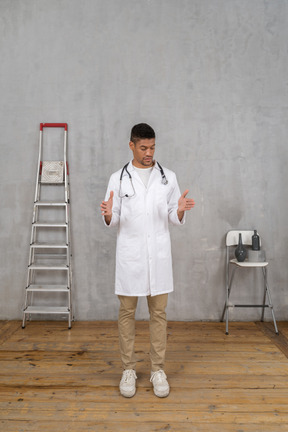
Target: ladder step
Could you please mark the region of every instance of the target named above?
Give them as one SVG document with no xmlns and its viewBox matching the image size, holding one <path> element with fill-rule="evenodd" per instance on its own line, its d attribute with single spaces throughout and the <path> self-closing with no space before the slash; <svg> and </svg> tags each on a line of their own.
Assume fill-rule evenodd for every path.
<svg viewBox="0 0 288 432">
<path fill-rule="evenodd" d="M 63 243 L 63 244 L 50 243 L 42 242 L 36 242 L 38 243 L 33 243 L 29 246 L 32 248 L 43 248 L 47 249 L 50 248 L 54 249 L 61 248 L 59 249 L 68 248 L 68 245 Z"/>
<path fill-rule="evenodd" d="M 31 285 L 25 289 L 29 292 L 69 292 L 69 287 L 68 289 L 67 285 Z"/>
<path fill-rule="evenodd" d="M 38 260 L 41 259 L 41 260 L 43 259 L 48 260 L 46 259 L 52 260 L 50 259 L 57 260 L 63 260 L 59 262 L 61 262 L 65 259 L 66 260 L 68 259 L 67 254 L 57 254 L 43 253 L 39 253 L 34 255 L 35 263 L 37 262 L 39 264 Z M 58 261 L 56 261 L 57 262 L 58 264 Z"/>
<path fill-rule="evenodd" d="M 66 203 L 62 201 L 38 201 L 33 204 L 36 206 L 65 206 L 69 203 Z"/>
<path fill-rule="evenodd" d="M 29 271 L 30 270 L 69 270 L 69 267 L 65 264 L 56 264 L 58 265 L 52 264 L 32 264 L 28 266 Z"/>
<path fill-rule="evenodd" d="M 57 186 L 60 185 L 64 185 L 65 183 L 65 181 L 64 180 L 58 181 L 44 181 L 41 179 L 39 179 L 38 183 L 45 186 L 46 185 L 51 185 L 49 186 L 53 185 Z"/>
<path fill-rule="evenodd" d="M 35 227 L 63 227 L 67 228 L 68 224 L 65 222 L 34 222 L 32 225 Z"/>
<path fill-rule="evenodd" d="M 65 314 L 69 315 L 70 313 L 70 309 L 69 311 L 68 307 L 64 307 L 44 306 L 29 306 L 23 311 L 25 315 L 26 314 Z"/>
</svg>

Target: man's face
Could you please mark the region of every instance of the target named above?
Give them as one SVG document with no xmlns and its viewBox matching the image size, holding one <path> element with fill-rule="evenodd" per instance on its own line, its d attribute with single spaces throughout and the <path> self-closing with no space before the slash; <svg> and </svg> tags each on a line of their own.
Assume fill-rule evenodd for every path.
<svg viewBox="0 0 288 432">
<path fill-rule="evenodd" d="M 131 150 L 132 150 L 134 159 L 133 160 L 133 165 L 139 168 L 144 168 L 151 167 L 153 164 L 153 158 L 155 150 L 155 138 L 151 139 L 143 139 L 139 140 L 135 143 L 134 143 L 130 141 L 129 145 Z"/>
</svg>

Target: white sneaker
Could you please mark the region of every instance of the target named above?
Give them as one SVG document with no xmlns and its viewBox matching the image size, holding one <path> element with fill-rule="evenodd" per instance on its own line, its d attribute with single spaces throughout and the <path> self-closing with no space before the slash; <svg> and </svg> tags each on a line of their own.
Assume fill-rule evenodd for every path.
<svg viewBox="0 0 288 432">
<path fill-rule="evenodd" d="M 136 381 L 137 377 L 135 371 L 132 369 L 128 369 L 123 372 L 121 381 L 120 382 L 120 387 L 119 385 L 121 395 L 128 398 L 134 396 L 136 392 Z"/>
<path fill-rule="evenodd" d="M 153 385 L 154 393 L 157 397 L 166 397 L 169 395 L 170 389 L 166 374 L 163 370 L 159 370 L 155 372 L 151 372 L 151 376 L 150 381 Z"/>
</svg>

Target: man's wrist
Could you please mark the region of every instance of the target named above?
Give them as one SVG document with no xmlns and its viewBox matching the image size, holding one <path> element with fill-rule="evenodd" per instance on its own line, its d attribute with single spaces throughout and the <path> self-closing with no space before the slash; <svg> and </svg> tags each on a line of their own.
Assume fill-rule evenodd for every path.
<svg viewBox="0 0 288 432">
<path fill-rule="evenodd" d="M 110 225 L 112 218 L 112 214 L 110 215 L 105 215 L 104 218 L 107 225 Z"/>
<path fill-rule="evenodd" d="M 184 216 L 184 211 L 180 211 L 178 208 L 177 212 L 178 218 L 180 222 L 181 222 Z"/>
</svg>

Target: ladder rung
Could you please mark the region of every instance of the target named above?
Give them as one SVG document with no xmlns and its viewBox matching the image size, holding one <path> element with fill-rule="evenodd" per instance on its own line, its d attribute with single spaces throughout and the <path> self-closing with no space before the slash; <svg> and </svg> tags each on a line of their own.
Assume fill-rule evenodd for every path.
<svg viewBox="0 0 288 432">
<path fill-rule="evenodd" d="M 65 222 L 34 222 L 32 225 L 35 227 L 65 227 L 65 228 L 69 225 Z"/>
<path fill-rule="evenodd" d="M 43 242 L 39 242 L 37 243 L 33 243 L 30 245 L 32 249 L 33 248 L 48 248 L 46 249 L 50 248 L 54 249 L 61 248 L 59 249 L 68 248 L 68 245 L 63 243 L 64 244 L 48 243 Z"/>
<path fill-rule="evenodd" d="M 261 308 L 266 307 L 270 307 L 270 305 L 266 304 L 259 305 L 257 304 L 258 305 L 250 304 L 236 304 L 232 306 L 235 307 L 240 307 L 247 308 L 251 307 L 252 308 L 256 307 Z"/>
<path fill-rule="evenodd" d="M 64 179 L 62 182 L 62 180 L 60 181 L 56 180 L 58 181 L 42 181 L 41 177 L 40 179 L 39 177 L 39 183 L 42 185 L 40 186 L 45 185 L 57 185 L 55 186 L 60 185 L 64 185 L 65 183 Z"/>
<path fill-rule="evenodd" d="M 69 203 L 66 203 L 62 201 L 38 201 L 33 204 L 36 206 L 65 206 Z"/>
<path fill-rule="evenodd" d="M 39 264 L 38 260 L 41 259 L 45 259 L 52 260 L 50 259 L 57 260 L 62 260 L 61 263 L 63 260 L 63 259 L 67 260 L 67 254 L 61 254 L 41 253 L 37 253 L 39 254 L 35 254 L 34 257 L 35 261 L 34 262 Z M 57 262 L 58 264 L 58 261 Z"/>
<path fill-rule="evenodd" d="M 28 291 L 31 292 L 69 292 L 69 287 L 68 289 L 67 285 L 31 285 L 25 289 Z"/>
<path fill-rule="evenodd" d="M 65 314 L 69 315 L 70 313 L 70 311 L 68 307 L 64 307 L 42 306 L 29 306 L 23 311 L 25 315 L 26 314 Z"/>
<path fill-rule="evenodd" d="M 33 270 L 69 270 L 69 267 L 65 264 L 57 264 L 59 265 L 51 264 L 32 264 L 28 266 L 28 269 Z"/>
</svg>

